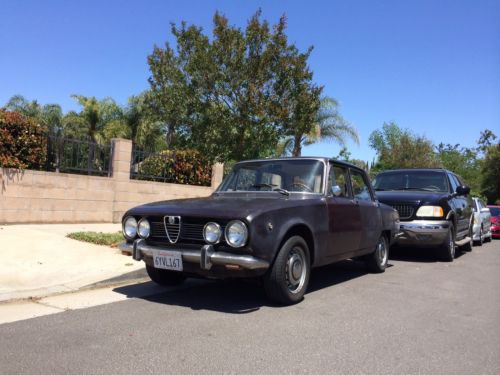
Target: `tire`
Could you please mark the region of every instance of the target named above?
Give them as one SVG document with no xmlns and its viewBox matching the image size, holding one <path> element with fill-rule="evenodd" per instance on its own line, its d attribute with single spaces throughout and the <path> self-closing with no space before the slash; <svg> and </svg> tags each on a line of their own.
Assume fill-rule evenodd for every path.
<svg viewBox="0 0 500 375">
<path fill-rule="evenodd" d="M 293 236 L 287 240 L 282 246 L 279 251 L 272 267 L 264 277 L 264 287 L 267 297 L 271 300 L 280 304 L 287 305 L 294 304 L 302 300 L 308 286 L 310 275 L 310 256 L 308 246 L 304 239 L 299 236 Z"/>
<path fill-rule="evenodd" d="M 387 242 L 387 238 L 383 235 L 381 235 L 378 241 L 374 251 L 370 254 L 366 255 L 364 259 L 367 267 L 371 272 L 376 273 L 383 273 L 388 265 L 389 247 Z"/>
<path fill-rule="evenodd" d="M 450 222 L 450 224 L 445 242 L 442 244 L 438 250 L 438 256 L 441 261 L 447 262 L 451 262 L 454 260 L 456 251 L 455 240 L 455 232 L 453 223 Z"/>
<path fill-rule="evenodd" d="M 186 278 L 181 272 L 165 270 L 155 268 L 146 264 L 146 270 L 148 274 L 152 281 L 160 285 L 165 286 L 173 286 L 181 284 Z"/>
<path fill-rule="evenodd" d="M 484 241 L 483 238 L 483 229 L 481 226 L 479 234 L 479 240 L 477 241 L 475 241 L 475 245 L 480 246 L 482 246 Z"/>
</svg>

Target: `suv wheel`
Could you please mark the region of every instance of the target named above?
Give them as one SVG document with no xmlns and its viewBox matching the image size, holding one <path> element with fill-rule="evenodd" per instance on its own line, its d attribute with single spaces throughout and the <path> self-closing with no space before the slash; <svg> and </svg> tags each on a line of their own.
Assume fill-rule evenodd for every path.
<svg viewBox="0 0 500 375">
<path fill-rule="evenodd" d="M 365 256 L 365 262 L 367 266 L 370 271 L 376 273 L 380 273 L 384 272 L 387 266 L 388 262 L 389 248 L 386 237 L 383 235 L 381 235 L 378 241 L 374 251 L 372 253 Z"/>
<path fill-rule="evenodd" d="M 155 268 L 146 264 L 146 270 L 151 280 L 160 285 L 165 286 L 173 286 L 181 284 L 186 278 L 181 272 L 175 271 L 164 270 Z"/>
<path fill-rule="evenodd" d="M 439 259 L 446 262 L 452 262 L 455 257 L 456 248 L 455 243 L 455 232 L 453 223 L 450 222 L 445 242 L 441 246 L 438 251 Z"/>
<path fill-rule="evenodd" d="M 310 259 L 309 250 L 307 244 L 303 238 L 299 236 L 293 236 L 284 243 L 279 251 L 275 261 L 273 265 L 264 278 L 264 287 L 268 298 L 281 304 L 288 305 L 296 303 L 302 300 L 309 282 L 310 272 Z"/>
</svg>

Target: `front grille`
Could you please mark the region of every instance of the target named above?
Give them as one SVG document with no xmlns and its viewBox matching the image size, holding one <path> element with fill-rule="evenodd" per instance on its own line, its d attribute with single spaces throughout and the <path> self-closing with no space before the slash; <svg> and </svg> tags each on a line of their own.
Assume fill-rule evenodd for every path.
<svg viewBox="0 0 500 375">
<path fill-rule="evenodd" d="M 397 210 L 399 215 L 400 219 L 408 219 L 412 217 L 414 212 L 414 207 L 409 205 L 397 204 L 393 204 L 392 207 Z"/>
<path fill-rule="evenodd" d="M 172 243 L 204 243 L 203 233 L 203 229 L 206 223 L 212 220 L 207 219 L 203 220 L 195 218 L 186 218 L 182 217 L 180 225 L 173 224 L 169 224 L 167 220 L 163 221 L 163 217 L 154 217 L 150 218 L 151 232 L 150 238 L 152 241 Z M 215 220 L 213 220 L 221 225 L 221 229 L 224 234 L 225 224 Z M 170 239 L 167 235 L 167 229 Z"/>
</svg>

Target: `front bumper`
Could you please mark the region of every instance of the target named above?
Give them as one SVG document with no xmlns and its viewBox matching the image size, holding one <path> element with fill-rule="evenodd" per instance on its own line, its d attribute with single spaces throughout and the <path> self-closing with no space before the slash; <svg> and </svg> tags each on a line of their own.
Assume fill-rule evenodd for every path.
<svg viewBox="0 0 500 375">
<path fill-rule="evenodd" d="M 500 225 L 492 225 L 491 228 L 491 233 L 493 238 L 499 238 L 500 236 Z"/>
<path fill-rule="evenodd" d="M 129 243 L 123 243 L 119 246 L 120 250 L 131 253 L 133 258 L 138 261 L 143 260 L 148 264 L 153 264 L 153 252 L 159 250 L 172 250 L 179 251 L 182 256 L 182 260 L 188 267 L 186 268 L 192 272 L 205 275 L 213 268 L 215 274 L 221 267 L 231 271 L 246 271 L 259 273 L 263 273 L 269 268 L 270 264 L 268 261 L 245 254 L 236 254 L 220 251 L 216 251 L 212 245 L 205 245 L 198 249 L 178 249 L 176 248 L 148 245 L 144 239 L 138 239 L 133 244 Z"/>
<path fill-rule="evenodd" d="M 445 220 L 413 220 L 415 221 L 401 222 L 400 225 L 400 232 L 396 240 L 396 244 L 401 245 L 420 246 L 424 247 L 429 246 L 435 246 L 440 245 L 445 242 L 448 233 L 450 222 Z"/>
</svg>

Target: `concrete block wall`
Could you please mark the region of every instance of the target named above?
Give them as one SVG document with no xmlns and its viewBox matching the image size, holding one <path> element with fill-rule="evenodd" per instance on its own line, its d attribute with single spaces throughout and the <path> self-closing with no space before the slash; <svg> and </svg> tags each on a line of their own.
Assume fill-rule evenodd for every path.
<svg viewBox="0 0 500 375">
<path fill-rule="evenodd" d="M 130 180 L 130 164 L 132 148 L 131 140 L 113 139 L 114 147 L 112 169 L 112 177 L 100 177 L 61 173 L 0 168 L 0 224 L 25 223 L 72 223 L 95 222 L 119 222 L 124 212 L 131 207 L 148 202 L 180 198 L 201 197 L 210 195 L 222 181 L 223 165 L 217 164 L 213 166 L 211 187 L 193 186 L 134 180 Z"/>
</svg>

